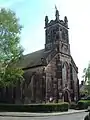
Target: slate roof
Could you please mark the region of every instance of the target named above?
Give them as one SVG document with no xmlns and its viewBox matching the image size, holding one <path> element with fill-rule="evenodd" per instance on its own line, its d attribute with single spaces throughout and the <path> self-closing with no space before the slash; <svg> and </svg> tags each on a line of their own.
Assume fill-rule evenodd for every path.
<svg viewBox="0 0 90 120">
<path fill-rule="evenodd" d="M 41 50 L 36 51 L 32 53 L 24 55 L 23 56 L 17 63 L 18 64 L 12 66 L 14 67 L 18 66 L 20 68 L 25 69 L 23 70 L 30 68 L 36 67 L 37 66 L 42 65 L 42 66 L 47 64 L 48 63 L 43 64 L 42 62 L 42 58 L 45 58 L 46 59 L 48 55 L 52 52 L 52 50 L 48 52 L 45 52 L 45 49 L 41 49 Z M 73 62 L 77 72 L 78 72 L 78 70 L 75 63 L 74 62 L 72 56 L 71 59 L 72 57 L 72 62 Z M 53 52 L 53 54 L 54 54 L 54 53 Z M 45 60 L 45 62 L 46 62 L 46 61 Z"/>
<path fill-rule="evenodd" d="M 17 65 L 18 67 L 23 69 L 33 67 L 38 65 L 42 65 L 41 57 L 42 58 L 45 56 L 44 51 L 44 49 L 40 49 L 42 50 L 39 50 L 35 52 L 25 55 L 24 55 L 18 63 Z"/>
</svg>

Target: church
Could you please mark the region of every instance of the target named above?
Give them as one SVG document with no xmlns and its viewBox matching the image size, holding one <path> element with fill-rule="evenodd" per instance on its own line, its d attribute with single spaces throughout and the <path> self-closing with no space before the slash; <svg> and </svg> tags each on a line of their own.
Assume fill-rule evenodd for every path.
<svg viewBox="0 0 90 120">
<path fill-rule="evenodd" d="M 79 98 L 79 87 L 78 72 L 78 68 L 75 63 L 72 56 L 71 55 L 70 51 L 69 36 L 68 20 L 66 16 L 65 15 L 64 20 L 60 20 L 60 17 L 59 12 L 56 8 L 55 13 L 55 19 L 50 21 L 49 22 L 48 16 L 45 16 L 45 28 L 44 26 L 45 32 L 45 48 L 29 54 L 23 56 L 23 58 L 19 61 L 18 66 L 24 70 L 24 76 L 25 80 L 22 86 L 19 83 L 17 87 L 13 89 L 13 95 L 8 94 L 10 95 L 8 96 L 13 96 L 14 100 L 14 103 L 21 103 L 23 102 L 24 104 L 37 103 L 57 102 L 61 101 L 70 102 L 77 101 Z"/>
</svg>

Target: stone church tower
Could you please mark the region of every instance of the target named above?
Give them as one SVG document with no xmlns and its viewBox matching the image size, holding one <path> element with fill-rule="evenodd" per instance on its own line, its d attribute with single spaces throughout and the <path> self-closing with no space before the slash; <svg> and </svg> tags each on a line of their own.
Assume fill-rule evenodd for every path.
<svg viewBox="0 0 90 120">
<path fill-rule="evenodd" d="M 59 99 L 63 99 L 65 101 L 74 101 L 76 99 L 78 100 L 79 93 L 79 89 L 78 85 L 79 83 L 77 73 L 78 75 L 78 69 L 74 62 L 72 57 L 70 53 L 69 35 L 68 30 L 68 20 L 66 16 L 64 17 L 64 21 L 59 19 L 59 12 L 56 8 L 55 19 L 56 20 L 51 20 L 49 23 L 48 16 L 45 17 L 45 53 L 49 53 L 48 57 L 47 58 L 47 62 L 48 64 L 45 69 L 46 71 L 46 99 L 50 98 L 50 97 L 57 101 Z"/>
<path fill-rule="evenodd" d="M 3 96 L 7 98 L 7 99 L 10 104 L 13 100 L 13 103 L 36 103 L 52 101 L 55 102 L 64 101 L 69 102 L 73 101 L 78 100 L 79 96 L 79 82 L 77 74 L 78 74 L 78 69 L 70 53 L 69 35 L 68 28 L 68 20 L 66 16 L 65 15 L 64 20 L 60 20 L 60 17 L 59 12 L 56 8 L 55 15 L 55 20 L 51 20 L 50 23 L 47 15 L 45 18 L 45 48 L 32 53 L 26 55 L 18 62 L 17 66 L 23 69 L 24 70 L 24 74 L 25 82 L 24 80 L 23 84 L 17 83 L 17 87 L 11 88 L 6 90 L 7 92 L 6 97 L 4 94 Z M 0 96 L 1 99 L 3 97 L 1 96 Z"/>
</svg>

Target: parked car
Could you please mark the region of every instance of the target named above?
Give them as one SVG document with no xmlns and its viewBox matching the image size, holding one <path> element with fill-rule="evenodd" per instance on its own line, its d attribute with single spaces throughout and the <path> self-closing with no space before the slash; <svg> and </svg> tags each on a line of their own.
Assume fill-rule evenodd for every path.
<svg viewBox="0 0 90 120">
<path fill-rule="evenodd" d="M 85 98 L 87 99 L 85 100 L 90 100 L 90 96 L 89 96 Z"/>
<path fill-rule="evenodd" d="M 84 120 L 90 120 L 90 106 L 89 106 L 86 112 L 89 112 L 88 115 L 87 114 L 84 118 Z"/>
<path fill-rule="evenodd" d="M 82 97 L 81 100 L 90 100 L 90 96 L 85 96 L 87 97 Z"/>
</svg>

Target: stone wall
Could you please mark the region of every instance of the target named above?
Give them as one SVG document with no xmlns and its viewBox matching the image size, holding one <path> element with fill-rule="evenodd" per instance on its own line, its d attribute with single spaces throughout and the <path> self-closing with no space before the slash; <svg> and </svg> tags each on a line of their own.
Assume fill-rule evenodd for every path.
<svg viewBox="0 0 90 120">
<path fill-rule="evenodd" d="M 66 83 L 67 85 L 67 87 L 70 92 L 69 97 L 71 97 L 71 92 L 73 95 L 74 90 L 75 92 L 75 97 L 77 97 L 77 73 L 73 67 L 72 63 L 71 62 L 71 57 L 60 53 L 56 55 L 47 66 L 45 69 L 46 71 L 46 97 L 47 101 L 51 98 L 49 97 L 54 97 L 52 98 L 56 100 L 57 98 L 57 82 L 58 84 L 58 91 L 59 99 L 63 99 L 60 95 L 62 94 L 65 88 Z M 62 75 L 59 74 L 59 78 L 56 74 L 57 72 L 56 73 L 57 69 L 56 62 L 56 57 L 57 59 L 59 54 L 59 58 L 62 65 Z M 71 81 L 70 65 L 72 65 L 72 69 L 73 73 L 72 72 L 73 78 Z M 70 84 L 72 83 L 74 82 L 74 84 Z"/>
<path fill-rule="evenodd" d="M 46 100 L 45 99 L 45 89 L 46 91 L 45 86 L 46 86 L 45 83 L 45 76 L 44 67 L 43 66 L 41 67 L 30 69 L 25 71 L 25 77 L 26 75 L 25 82 L 23 89 L 24 101 L 24 103 L 29 103 L 36 102 L 34 103 L 38 102 Z"/>
</svg>

